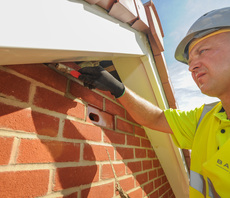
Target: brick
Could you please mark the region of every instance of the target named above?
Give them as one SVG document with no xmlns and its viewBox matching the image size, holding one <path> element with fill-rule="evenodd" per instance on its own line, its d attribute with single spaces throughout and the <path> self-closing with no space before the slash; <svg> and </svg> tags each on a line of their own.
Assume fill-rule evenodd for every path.
<svg viewBox="0 0 230 198">
<path fill-rule="evenodd" d="M 147 151 L 148 155 L 148 158 L 156 158 L 156 155 L 154 150 L 149 150 Z"/>
<path fill-rule="evenodd" d="M 113 197 L 114 193 L 114 188 L 115 190 L 114 183 L 112 182 L 110 183 L 97 186 L 82 190 L 81 195 L 81 197 L 88 198 L 106 198 Z"/>
<path fill-rule="evenodd" d="M 77 83 L 72 82 L 70 88 L 70 93 L 77 98 L 81 99 L 94 106 L 98 107 L 99 109 L 103 109 L 103 97 L 83 86 Z"/>
<path fill-rule="evenodd" d="M 110 164 L 105 164 L 103 165 L 102 166 L 101 179 L 105 179 L 114 178 L 114 172 L 113 174 L 112 168 Z M 114 169 L 117 177 L 125 175 L 125 165 L 123 164 L 113 164 Z"/>
<path fill-rule="evenodd" d="M 134 198 L 139 198 L 143 197 L 143 193 L 141 188 L 138 188 L 138 189 L 130 193 L 129 192 L 129 197 Z"/>
<path fill-rule="evenodd" d="M 117 126 L 116 126 L 118 130 L 120 130 L 128 133 L 133 134 L 133 125 L 125 121 L 118 118 L 117 119 Z"/>
<path fill-rule="evenodd" d="M 158 176 L 160 176 L 164 175 L 164 172 L 162 168 L 160 168 L 157 170 Z"/>
<path fill-rule="evenodd" d="M 153 184 L 153 182 L 151 182 L 149 183 L 144 186 L 144 190 L 147 195 L 151 193 L 154 189 Z"/>
<path fill-rule="evenodd" d="M 39 140 L 22 139 L 19 148 L 19 152 L 17 160 L 17 163 L 39 163 L 60 162 L 77 162 L 79 161 L 80 153 L 80 144 L 64 142 L 45 140 Z"/>
<path fill-rule="evenodd" d="M 174 193 L 173 192 L 171 188 L 168 193 L 169 195 L 169 197 L 175 197 Z"/>
<path fill-rule="evenodd" d="M 158 159 L 154 159 L 156 160 L 153 160 L 153 167 L 155 168 L 160 167 L 160 163 Z"/>
<path fill-rule="evenodd" d="M 73 121 L 67 120 L 65 120 L 65 122 L 63 132 L 63 137 L 72 139 L 89 140 L 96 141 L 98 142 L 102 140 L 102 132 L 101 128 L 94 125 L 85 124 Z"/>
<path fill-rule="evenodd" d="M 156 191 L 152 193 L 149 197 L 150 198 L 159 198 L 159 196 L 158 191 Z"/>
<path fill-rule="evenodd" d="M 55 175 L 55 183 L 54 190 L 57 191 L 61 190 L 62 189 L 67 189 L 72 187 L 76 187 L 87 184 L 91 184 L 91 183 L 99 181 L 99 168 L 97 165 L 94 165 L 90 166 L 83 166 L 73 167 L 61 168 L 57 168 Z"/>
<path fill-rule="evenodd" d="M 142 147 L 151 148 L 152 148 L 150 141 L 147 139 L 141 139 L 141 143 Z"/>
<path fill-rule="evenodd" d="M 164 198 L 170 198 L 169 193 L 167 192 L 161 197 Z M 160 193 L 159 192 L 159 194 L 160 194 Z"/>
<path fill-rule="evenodd" d="M 161 196 L 162 195 L 170 189 L 170 186 L 167 182 L 166 184 L 160 187 L 159 190 L 159 196 Z"/>
<path fill-rule="evenodd" d="M 43 83 L 48 86 L 52 87 L 63 92 L 66 90 L 67 78 L 61 75 L 53 70 L 42 64 L 27 64 L 23 65 L 12 65 L 6 66 L 16 71 L 37 81 Z"/>
<path fill-rule="evenodd" d="M 144 129 L 140 127 L 136 126 L 134 126 L 135 135 L 142 136 L 142 137 L 146 137 L 146 134 Z"/>
<path fill-rule="evenodd" d="M 104 129 L 104 142 L 108 143 L 117 144 L 125 144 L 125 134 L 123 134 L 116 132 L 110 130 Z"/>
<path fill-rule="evenodd" d="M 42 196 L 46 194 L 48 190 L 49 176 L 49 171 L 47 170 L 33 170 L 29 171 L 22 171 L 4 172 L 0 172 L 0 189 L 1 189 L 0 193 L 0 197 L 18 197 L 16 198 L 23 197 L 35 197 Z"/>
<path fill-rule="evenodd" d="M 35 112 L 31 112 L 32 121 L 34 124 L 35 130 L 34 130 L 37 134 L 47 136 L 56 137 L 58 133 L 59 123 L 59 119 L 52 116 L 47 115 Z"/>
<path fill-rule="evenodd" d="M 116 151 L 117 155 L 117 160 L 129 159 L 133 159 L 134 157 L 134 155 L 133 148 L 127 148 L 121 147 L 117 147 L 117 153 Z"/>
<path fill-rule="evenodd" d="M 108 161 L 109 159 L 108 155 L 106 151 L 106 149 L 107 149 L 110 155 L 111 160 L 114 160 L 114 149 L 113 147 L 109 147 L 97 145 L 93 145 L 85 144 L 84 149 L 84 155 L 83 153 L 84 160 L 93 161 Z"/>
<path fill-rule="evenodd" d="M 30 86 L 30 82 L 16 76 L 3 71 L 0 71 L 0 93 L 1 93 L 8 96 L 12 99 L 14 99 L 19 100 L 24 102 L 28 102 L 29 96 Z"/>
<path fill-rule="evenodd" d="M 136 176 L 136 181 L 137 179 L 138 185 L 137 183 L 138 186 L 143 184 L 147 182 L 148 182 L 148 177 L 147 172 L 140 174 Z"/>
<path fill-rule="evenodd" d="M 159 188 L 157 187 L 161 186 L 162 182 L 161 183 L 161 178 L 158 178 L 155 180 L 154 181 L 155 188 Z"/>
<path fill-rule="evenodd" d="M 36 133 L 40 135 L 52 136 L 53 137 L 57 136 L 59 124 L 59 119 L 51 116 L 40 113 L 34 112 L 28 109 L 23 109 L 0 103 L 0 128 L 2 128 L 14 130 L 21 130 L 27 132 L 32 132 Z"/>
<path fill-rule="evenodd" d="M 152 168 L 152 161 L 150 160 L 146 160 L 142 162 L 143 164 L 143 170 L 147 170 Z"/>
<path fill-rule="evenodd" d="M 162 183 L 164 183 L 168 181 L 166 176 L 163 176 L 162 179 Z"/>
<path fill-rule="evenodd" d="M 88 105 L 87 112 L 87 119 L 86 121 L 94 124 L 101 127 L 106 128 L 114 129 L 114 117 L 113 115 L 99 109 Z"/>
<path fill-rule="evenodd" d="M 65 97 L 48 90 L 44 88 L 38 87 L 37 86 L 36 93 L 34 99 L 34 105 L 35 105 L 42 108 L 57 112 L 65 114 L 76 117 L 82 119 L 86 118 L 85 117 L 85 105 L 82 104 Z"/>
<path fill-rule="evenodd" d="M 171 187 L 168 181 L 166 184 L 164 184 L 165 191 L 169 191 L 167 190 L 171 189 Z"/>
<path fill-rule="evenodd" d="M 126 119 L 134 123 L 138 124 L 127 111 L 126 112 Z"/>
<path fill-rule="evenodd" d="M 9 163 L 11 152 L 12 147 L 14 139 L 15 138 L 4 137 L 0 137 L 0 146 L 1 144 L 0 149 L 0 165 L 5 165 Z"/>
<path fill-rule="evenodd" d="M 138 137 L 127 135 L 127 144 L 130 145 L 139 147 L 140 145 L 140 138 Z"/>
<path fill-rule="evenodd" d="M 130 177 L 125 179 L 119 180 L 119 182 L 122 188 L 125 192 L 132 189 L 133 187 L 134 189 L 134 178 L 132 177 Z"/>
<path fill-rule="evenodd" d="M 138 158 L 146 158 L 146 149 L 137 149 L 139 148 L 135 149 L 135 157 Z"/>
<path fill-rule="evenodd" d="M 156 178 L 157 176 L 157 171 L 156 170 L 153 170 L 149 171 L 149 180 L 152 180 Z"/>
<path fill-rule="evenodd" d="M 125 109 L 122 107 L 111 101 L 107 99 L 105 101 L 105 111 L 114 115 L 119 115 L 121 117 L 125 118 Z"/>
<path fill-rule="evenodd" d="M 138 172 L 140 172 L 142 170 L 142 166 L 140 161 L 136 162 L 128 162 L 127 165 L 128 169 L 127 172 L 128 174 L 132 174 Z"/>
<path fill-rule="evenodd" d="M 114 96 L 108 91 L 97 90 L 100 92 L 104 95 L 105 95 L 110 98 L 114 100 L 115 100 L 115 96 Z"/>
</svg>

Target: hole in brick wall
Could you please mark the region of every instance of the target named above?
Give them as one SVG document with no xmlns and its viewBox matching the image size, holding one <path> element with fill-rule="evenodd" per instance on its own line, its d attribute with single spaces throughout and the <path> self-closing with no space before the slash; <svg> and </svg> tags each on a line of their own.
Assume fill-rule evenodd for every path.
<svg viewBox="0 0 230 198">
<path fill-rule="evenodd" d="M 97 114 L 91 113 L 89 115 L 90 120 L 94 121 L 95 122 L 99 122 L 99 116 Z"/>
<path fill-rule="evenodd" d="M 113 129 L 114 127 L 114 117 L 113 115 L 103 111 L 103 110 L 98 109 L 89 105 L 87 110 L 88 112 L 87 114 L 90 121 L 94 124 L 96 124 L 96 125 L 105 127 Z"/>
</svg>

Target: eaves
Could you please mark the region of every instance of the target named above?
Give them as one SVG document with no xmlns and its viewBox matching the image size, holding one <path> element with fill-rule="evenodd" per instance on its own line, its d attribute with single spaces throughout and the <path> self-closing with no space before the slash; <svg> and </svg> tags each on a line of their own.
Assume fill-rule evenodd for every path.
<svg viewBox="0 0 230 198">
<path fill-rule="evenodd" d="M 99 6 L 106 10 L 108 14 L 121 21 L 130 25 L 134 29 L 144 33 L 148 36 L 149 42 L 153 53 L 157 68 L 162 84 L 168 103 L 170 108 L 177 108 L 178 106 L 176 102 L 174 94 L 173 87 L 168 74 L 166 63 L 163 53 L 164 49 L 163 43 L 163 39 L 164 35 L 162 26 L 156 9 L 152 1 L 150 1 L 143 5 L 141 0 L 84 0 L 90 4 L 94 4 Z"/>
</svg>

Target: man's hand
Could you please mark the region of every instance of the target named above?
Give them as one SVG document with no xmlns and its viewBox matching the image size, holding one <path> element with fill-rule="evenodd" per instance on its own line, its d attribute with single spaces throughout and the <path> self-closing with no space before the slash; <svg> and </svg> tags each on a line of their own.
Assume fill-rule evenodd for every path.
<svg viewBox="0 0 230 198">
<path fill-rule="evenodd" d="M 85 87 L 89 87 L 87 88 L 92 89 L 96 88 L 100 90 L 106 91 L 110 91 L 112 95 L 113 95 L 117 98 L 121 97 L 124 94 L 125 90 L 125 86 L 119 81 L 115 78 L 101 66 L 96 66 L 98 67 L 84 67 L 77 71 L 81 73 L 80 77 L 79 75 L 79 80 L 83 81 Z"/>
</svg>

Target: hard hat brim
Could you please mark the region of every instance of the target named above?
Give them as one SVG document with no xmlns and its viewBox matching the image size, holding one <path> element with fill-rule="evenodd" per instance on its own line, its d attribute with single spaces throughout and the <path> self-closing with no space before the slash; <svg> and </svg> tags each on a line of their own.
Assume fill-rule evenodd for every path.
<svg viewBox="0 0 230 198">
<path fill-rule="evenodd" d="M 198 19 L 190 28 L 184 39 L 180 42 L 177 48 L 176 47 L 175 56 L 176 60 L 177 60 L 183 63 L 188 64 L 188 47 L 191 41 L 196 38 L 200 38 L 208 34 L 218 30 L 218 29 L 230 27 L 230 7 L 225 7 L 227 8 L 223 8 L 211 11 L 205 14 Z"/>
<path fill-rule="evenodd" d="M 176 49 L 175 54 L 175 59 L 183 63 L 188 64 L 188 55 L 185 53 L 186 49 L 186 48 L 191 41 L 191 39 L 192 41 L 196 33 L 193 33 L 189 35 L 184 38 L 179 44 Z"/>
</svg>

